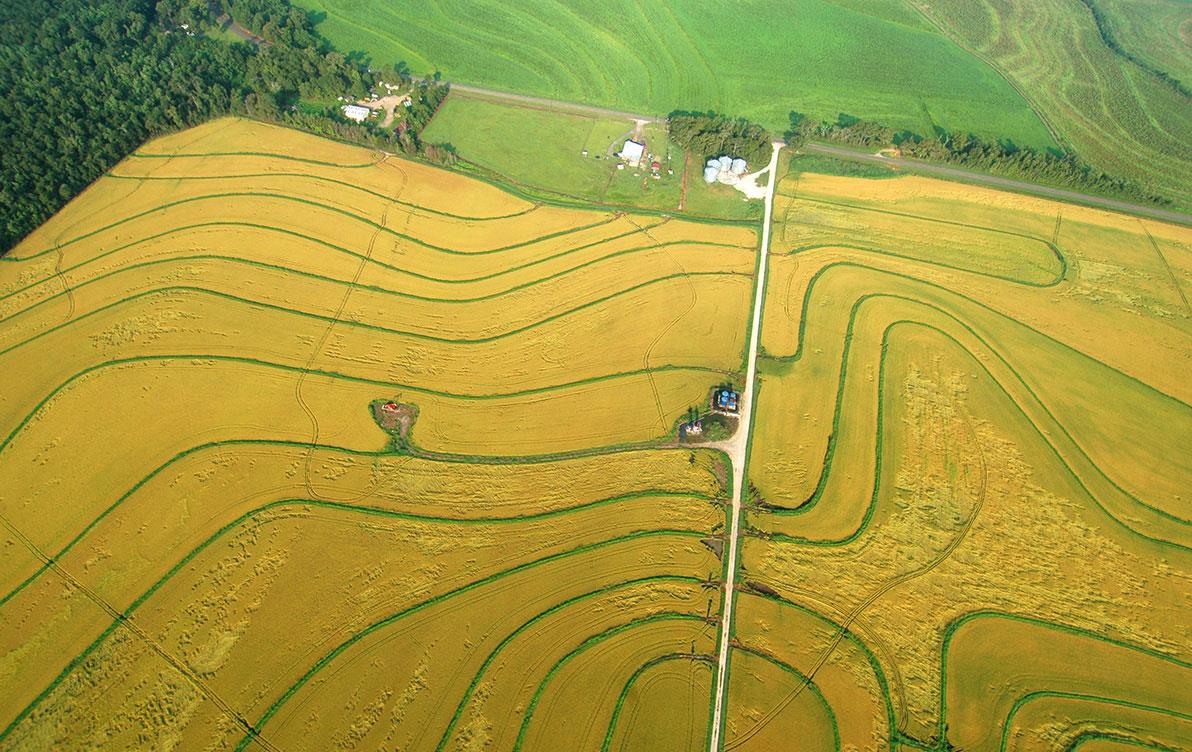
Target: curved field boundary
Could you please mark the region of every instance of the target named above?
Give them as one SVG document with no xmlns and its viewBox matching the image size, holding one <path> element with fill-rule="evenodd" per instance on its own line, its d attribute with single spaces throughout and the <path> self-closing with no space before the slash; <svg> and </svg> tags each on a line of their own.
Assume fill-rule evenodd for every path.
<svg viewBox="0 0 1192 752">
<path fill-rule="evenodd" d="M 636 229 L 584 244 L 516 265 L 506 267 L 499 271 L 474 277 L 457 279 L 436 277 L 409 270 L 374 259 L 369 259 L 364 255 L 345 247 L 294 231 L 279 227 L 254 223 L 227 221 L 212 221 L 178 226 L 162 232 L 142 237 L 98 254 L 73 266 L 56 270 L 55 275 L 71 272 L 119 252 L 143 243 L 191 230 L 211 228 L 246 228 L 289 236 L 347 255 L 356 261 L 364 260 L 373 266 L 417 279 L 445 284 L 465 284 L 492 279 L 638 234 L 640 230 Z M 747 247 L 709 241 L 690 240 L 665 241 L 664 245 L 683 245 L 730 248 L 751 251 Z M 0 296 L 0 301 L 54 279 L 53 275 L 19 287 Z M 645 245 L 614 252 L 600 258 L 609 258 L 634 251 L 654 249 L 658 245 Z M 133 268 L 133 265 L 125 265 L 122 269 Z"/>
<path fill-rule="evenodd" d="M 987 618 L 1014 621 L 1053 630 L 1066 634 L 1095 640 L 1164 661 L 1183 668 L 1192 669 L 1192 664 L 1144 646 L 1134 645 L 1112 638 L 1102 636 L 1088 630 L 1052 622 L 1037 618 L 986 609 L 965 614 L 949 623 L 944 631 L 941 650 L 940 675 L 940 703 L 938 737 L 942 744 L 946 738 L 947 691 L 948 669 L 947 661 L 952 640 L 960 627 L 974 620 Z"/>
<path fill-rule="evenodd" d="M 833 734 L 833 747 L 836 752 L 841 751 L 841 741 L 836 714 L 819 688 L 813 680 L 813 675 L 808 675 L 762 650 L 738 644 L 733 649 L 758 657 L 774 665 L 794 677 L 799 683 L 797 690 L 791 695 L 792 699 L 805 689 L 809 689 L 823 709 L 830 720 Z M 751 740 L 765 725 L 765 721 L 754 724 L 747 732 L 730 742 L 726 742 L 723 747 L 724 752 L 728 752 Z M 786 708 L 784 703 L 778 709 Z"/>
<path fill-rule="evenodd" d="M 68 378 L 41 400 L 0 443 L 0 452 L 7 448 L 11 441 L 50 400 L 73 382 L 91 373 L 107 368 L 117 367 L 133 363 L 187 361 L 236 363 L 297 373 L 303 372 L 304 368 L 243 357 L 194 354 L 174 354 L 168 355 L 138 356 L 108 361 L 88 367 Z M 502 394 L 462 395 L 322 370 L 307 370 L 308 373 L 329 378 L 393 389 L 402 389 L 416 393 L 465 400 L 497 400 L 563 390 L 586 384 L 608 381 L 642 374 L 646 370 L 641 369 L 622 373 L 593 377 L 563 384 L 539 387 Z M 724 373 L 715 369 L 692 366 L 659 366 L 648 370 L 653 372 L 672 371 L 692 371 L 712 373 Z"/>
<path fill-rule="evenodd" d="M 842 408 L 843 388 L 847 373 L 847 364 L 857 317 L 861 305 L 870 299 L 885 298 L 900 300 L 932 309 L 954 322 L 986 347 L 1009 372 L 1013 374 L 1021 385 L 1059 429 L 1086 462 L 1117 490 L 1141 506 L 1164 517 L 1184 525 L 1191 525 L 1192 521 L 1177 516 L 1146 503 L 1122 487 L 1105 473 L 1090 457 L 1062 423 L 1056 417 L 1018 371 L 1009 361 L 970 325 L 951 312 L 933 303 L 897 293 L 868 293 L 858 298 L 850 309 L 849 320 L 846 332 L 831 431 L 825 458 L 817 485 L 811 496 L 802 504 L 795 508 L 773 510 L 778 514 L 798 514 L 810 510 L 822 496 L 832 464 Z M 802 358 L 806 337 L 805 329 L 807 310 L 813 285 L 827 270 L 840 266 L 849 266 L 905 278 L 913 282 L 932 284 L 904 275 L 846 262 L 835 262 L 817 271 L 804 296 L 804 311 L 800 322 L 799 343 L 795 356 L 781 357 L 767 356 L 771 360 L 781 363 L 792 363 Z M 1154 394 L 1191 410 L 1192 406 L 1073 348 L 1064 345 L 1068 350 L 1112 371 L 1122 377 L 1145 387 Z M 1058 456 L 1054 443 L 1035 425 L 1035 429 Z M 1030 331 L 1058 344 L 1063 344 L 1028 326 L 1020 324 Z M 1001 318 L 1008 320 L 1005 315 L 985 306 L 980 306 Z M 980 364 L 994 382 L 1000 384 L 984 364 Z M 1061 455 L 1060 460 L 1075 477 L 1075 473 Z M 955 338 L 941 330 L 935 329 L 955 342 Z M 1024 417 L 1034 426 L 1034 422 L 1023 412 Z M 1007 392 L 1007 397 L 1017 404 Z M 908 320 L 907 323 L 920 323 Z"/>
<path fill-rule="evenodd" d="M 416 603 L 358 631 L 318 661 L 270 707 L 258 722 L 252 725 L 253 731 L 241 741 L 240 750 L 257 736 L 260 729 L 292 695 L 344 650 L 375 631 L 437 603 L 512 575 L 544 564 L 632 540 L 644 538 L 673 536 L 700 539 L 705 535 L 697 531 L 669 529 L 634 532 L 555 553 L 526 562 Z M 45 699 L 119 627 L 126 621 L 168 581 L 207 548 L 226 534 L 265 511 L 284 505 L 296 506 L 315 505 L 313 501 L 303 499 L 300 503 L 284 502 L 269 504 L 247 512 L 226 524 L 190 551 L 135 600 L 83 651 L 70 660 L 66 667 L 0 732 L 1 744 Z M 364 510 L 346 504 L 344 511 L 383 517 L 401 518 L 387 510 Z"/>
<path fill-rule="evenodd" d="M 127 158 L 140 159 L 176 159 L 215 157 L 263 157 L 308 164 L 348 169 L 368 168 L 380 165 L 388 154 L 378 151 L 381 157 L 372 162 L 358 163 L 339 163 L 302 158 L 280 153 L 248 151 L 226 152 L 182 153 L 156 154 L 141 152 L 133 152 Z"/>
<path fill-rule="evenodd" d="M 1179 749 L 1165 745 L 1141 740 L 1119 733 L 1100 731 L 1091 731 L 1082 733 L 1076 737 L 1068 748 L 1066 752 L 1073 752 L 1091 742 L 1100 741 L 1110 741 L 1118 744 L 1163 752 L 1182 752 Z"/>
<path fill-rule="evenodd" d="M 751 276 L 742 272 L 720 271 L 680 272 L 619 289 L 615 292 L 507 331 L 483 337 L 469 338 L 456 338 L 440 337 L 420 332 L 402 330 L 365 322 L 338 318 L 253 299 L 194 285 L 172 285 L 141 291 L 104 305 L 37 333 L 0 351 L 1 356 L 65 327 L 112 309 L 153 296 L 184 293 L 206 296 L 304 318 L 405 338 L 445 344 L 468 345 L 490 343 L 515 336 L 649 287 L 678 279 L 688 279 L 692 277 L 737 277 L 748 280 Z"/>
<path fill-rule="evenodd" d="M 110 172 L 100 177 L 118 180 L 139 181 L 177 181 L 232 180 L 262 178 L 295 178 L 325 182 L 367 194 L 409 208 L 415 213 L 419 212 L 469 222 L 484 222 L 509 219 L 528 215 L 539 209 L 543 205 L 534 203 L 521 211 L 503 215 L 489 216 L 474 216 L 457 214 L 394 198 L 357 184 L 311 173 L 241 173 L 225 175 L 175 175 L 165 176 L 157 174 L 144 176 L 134 175 L 124 175 Z M 576 210 L 583 211 L 583 207 Z"/>
<path fill-rule="evenodd" d="M 825 614 L 789 599 L 779 594 L 765 594 L 750 591 L 750 596 L 799 611 L 823 623 L 841 637 L 834 642 L 831 652 L 835 652 L 841 643 L 847 641 L 855 647 L 865 656 L 880 689 L 886 710 L 888 749 L 892 752 L 897 744 L 906 740 L 899 731 L 895 717 L 889 685 L 880 663 L 868 645 L 854 633 L 848 625 L 836 621 Z M 815 670 L 806 675 L 809 681 L 814 680 Z M 738 644 L 734 649 L 742 649 Z"/>
<path fill-rule="evenodd" d="M 249 198 L 258 199 L 270 199 L 295 203 L 340 215 L 364 225 L 376 232 L 383 233 L 430 250 L 446 254 L 467 257 L 479 257 L 503 253 L 544 241 L 574 234 L 613 222 L 618 218 L 615 213 L 598 221 L 550 233 L 528 240 L 488 249 L 475 251 L 463 251 L 435 245 L 411 235 L 399 232 L 368 218 L 342 208 L 297 196 L 261 191 L 243 191 L 208 194 L 183 198 L 163 203 L 61 242 L 52 247 L 15 258 L 8 256 L 0 257 L 13 261 L 29 261 L 63 249 L 81 241 L 153 214 L 179 206 L 206 201 Z"/>
<path fill-rule="evenodd" d="M 697 584 L 703 581 L 688 575 L 661 575 L 630 580 L 569 598 L 535 615 L 504 637 L 485 659 L 475 674 L 461 698 L 451 719 L 442 734 L 436 746 L 436 752 L 442 752 L 450 741 L 451 735 L 487 669 L 507 645 L 526 630 L 543 619 L 570 606 L 588 599 L 624 588 L 652 582 L 681 582 Z"/>
<path fill-rule="evenodd" d="M 69 286 L 62 282 L 64 290 L 39 299 L 25 308 L 14 312 L 1 320 L 8 321 L 65 296 L 73 301 L 73 293 L 103 280 L 138 269 L 170 265 L 182 262 L 211 261 L 282 273 L 337 285 L 348 285 L 350 281 L 285 266 L 246 258 L 213 254 L 194 254 L 173 256 L 130 264 Z M 352 289 L 377 293 L 403 299 L 452 305 L 493 300 L 567 276 L 577 271 L 617 257 L 658 250 L 663 246 L 641 246 L 612 253 L 551 274 L 518 284 L 504 290 L 466 298 L 439 298 L 392 289 L 377 285 L 354 283 Z M 714 244 L 698 242 L 669 241 L 663 245 L 705 246 Z M 696 275 L 713 273 L 742 274 L 738 272 L 725 271 L 721 272 L 683 272 Z M 18 290 L 1 296 L 0 301 L 22 292 Z M 525 266 L 504 270 L 497 274 L 507 274 Z M 48 278 L 29 286 L 47 283 L 55 278 Z M 461 282 L 453 280 L 433 280 L 446 283 Z M 122 302 L 130 298 L 126 297 L 115 302 Z M 169 288 L 153 288 L 158 291 Z M 677 274 L 666 278 L 681 276 Z"/>
<path fill-rule="evenodd" d="M 1047 289 L 1057 286 L 1066 279 L 1069 269 L 1069 261 L 1056 247 L 1056 254 L 1060 262 L 1060 268 L 1052 279 L 1040 282 L 1010 276 L 949 263 L 942 261 L 897 253 L 877 247 L 845 242 L 822 242 L 794 247 L 786 253 L 772 253 L 772 255 L 784 257 L 801 255 L 819 250 L 843 249 L 904 260 L 915 264 L 935 267 L 1038 289 Z"/>
<path fill-rule="evenodd" d="M 567 551 L 549 555 L 502 571 L 434 597 L 377 621 L 362 629 L 318 660 L 270 706 L 253 726 L 254 733 L 242 738 L 235 749 L 242 750 L 260 733 L 260 729 L 315 675 L 351 646 L 365 637 L 394 623 L 404 617 L 447 599 L 516 573 L 556 560 L 626 541 L 648 537 L 675 536 L 699 539 L 704 534 L 696 531 L 662 529 L 649 531 L 641 531 L 578 547 Z M 681 614 L 676 617 L 703 621 L 703 617 L 687 614 Z M 532 713 L 537 696 L 527 712 Z"/>
<path fill-rule="evenodd" d="M 1137 703 L 1126 700 L 1097 695 L 1055 690 L 1042 690 L 1029 693 L 1017 699 L 1004 721 L 1000 744 L 1000 751 L 1004 752 L 1008 749 L 1010 732 L 1016 715 L 1025 706 L 1039 699 L 1052 698 L 1084 700 L 1096 703 L 1118 706 L 1167 716 L 1187 721 L 1192 721 L 1192 715 L 1165 708 Z"/>
<path fill-rule="evenodd" d="M 591 647 L 607 639 L 646 624 L 662 621 L 691 621 L 707 623 L 707 619 L 702 615 L 669 611 L 655 614 L 612 627 L 596 635 L 592 635 L 553 664 L 539 684 L 534 693 L 523 717 L 515 743 L 513 748 L 514 752 L 519 752 L 523 747 L 525 736 L 533 719 L 534 713 L 548 685 L 559 670 L 573 659 Z"/>
<path fill-rule="evenodd" d="M 135 303 L 139 299 L 175 293 L 191 293 L 295 316 L 331 323 L 341 324 L 345 327 L 428 342 L 447 344 L 480 344 L 501 341 L 558 320 L 649 287 L 677 279 L 687 279 L 693 276 L 737 276 L 742 279 L 749 279 L 751 275 L 740 272 L 684 272 L 642 282 L 569 309 L 507 331 L 483 337 L 443 337 L 386 327 L 382 325 L 337 318 L 252 299 L 193 285 L 171 285 L 143 291 L 107 304 L 31 336 L 0 351 L 0 355 L 4 355 L 65 327 L 116 307 Z M 691 368 L 720 372 L 719 369 L 692 365 Z"/>
<path fill-rule="evenodd" d="M 860 308 L 868 299 L 887 298 L 900 300 L 932 309 L 954 322 L 987 348 L 1033 398 L 1088 464 L 1114 488 L 1139 506 L 1177 524 L 1189 526 L 1192 522 L 1143 501 L 1114 481 L 1095 463 L 1010 363 L 969 325 L 950 312 L 931 303 L 895 293 L 871 293 L 861 297 L 854 303 L 846 333 L 831 430 L 824 460 L 816 487 L 809 499 L 798 507 L 765 509 L 767 513 L 778 515 L 802 515 L 812 510 L 824 494 L 835 456 L 836 443 L 842 412 L 843 392 L 848 370 L 847 364 L 853 338 L 853 329 Z M 818 540 L 775 534 L 774 540 L 815 545 L 844 545 L 857 539 L 868 526 L 875 509 L 879 492 L 882 461 L 882 413 L 880 406 L 884 399 L 885 355 L 890 331 L 899 324 L 918 325 L 933 331 L 953 342 L 971 358 L 1016 408 L 1091 500 L 1110 518 L 1127 530 L 1146 539 L 1185 549 L 1191 547 L 1150 536 L 1136 530 L 1112 513 L 1092 491 L 1052 441 L 1030 417 L 984 363 L 972 356 L 967 347 L 950 334 L 932 325 L 908 319 L 902 319 L 889 324 L 882 335 L 882 354 L 879 360 L 878 402 L 875 448 L 876 453 L 874 490 L 861 523 L 856 531 L 846 538 L 831 540 Z"/>
<path fill-rule="evenodd" d="M 625 683 L 617 698 L 612 716 L 609 722 L 601 748 L 601 752 L 609 752 L 618 722 L 629 693 L 644 672 L 663 663 L 681 660 L 714 664 L 714 660 L 708 656 L 679 653 L 670 653 L 649 660 L 638 667 Z"/>
<path fill-rule="evenodd" d="M 1106 368 L 1154 394 L 1191 410 L 1192 405 L 1112 366 L 1028 324 L 1015 320 L 993 307 L 965 294 L 931 281 L 900 272 L 882 269 L 854 261 L 834 261 L 823 266 L 813 275 L 804 292 L 800 319 L 798 343 L 795 354 L 783 356 L 768 355 L 767 359 L 782 363 L 793 362 L 801 359 L 806 339 L 805 332 L 811 295 L 816 284 L 830 269 L 847 267 L 903 279 L 916 284 L 928 287 L 963 300 L 979 308 L 1024 328 L 1062 349 Z"/>
<path fill-rule="evenodd" d="M 1024 239 L 1045 245 L 1061 266 L 1061 278 L 1067 269 L 1066 259 L 1055 242 L 1027 233 L 982 225 L 951 220 L 889 209 L 884 209 L 840 201 L 787 194 L 779 194 L 792 200 L 827 205 L 859 211 L 865 211 L 899 217 L 975 230 Z"/>
<path fill-rule="evenodd" d="M 242 439 L 217 441 L 195 446 L 178 453 L 143 477 L 95 517 L 60 549 L 52 555 L 32 574 L 0 598 L 0 608 L 36 580 L 69 552 L 109 515 L 118 509 L 146 484 L 184 458 L 211 449 L 223 449 L 240 446 L 266 446 L 313 450 L 326 453 L 374 459 L 399 456 L 389 451 L 368 452 L 330 445 L 285 440 Z M 618 503 L 644 497 L 700 498 L 712 502 L 713 497 L 694 491 L 689 492 L 644 489 L 639 491 L 604 498 L 534 514 L 480 517 L 457 517 L 414 514 L 376 507 L 327 501 L 310 501 L 306 503 L 334 508 L 347 507 L 364 511 L 375 510 L 426 522 L 493 523 L 512 523 L 532 521 L 564 515 L 574 511 L 604 506 L 612 506 Z M 302 499 L 289 499 L 277 502 L 300 503 Z"/>
</svg>

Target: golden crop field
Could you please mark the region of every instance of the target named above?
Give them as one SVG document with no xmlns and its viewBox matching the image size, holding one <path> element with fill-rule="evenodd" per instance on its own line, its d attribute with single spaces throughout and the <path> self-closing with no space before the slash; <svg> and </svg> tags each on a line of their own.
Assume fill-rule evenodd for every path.
<svg viewBox="0 0 1192 752">
<path fill-rule="evenodd" d="M 743 704 L 729 711 L 724 749 L 771 749 L 794 728 L 829 738 L 814 749 L 987 750 L 1192 749 L 1192 533 L 1188 491 L 1192 484 L 1192 308 L 1192 229 L 914 176 L 876 179 L 791 173 L 779 183 L 769 261 L 740 578 L 730 679 Z"/>
<path fill-rule="evenodd" d="M 748 374 L 760 226 L 538 202 L 455 172 L 261 123 L 223 119 L 145 144 L 0 261 L 0 613 L 0 750 L 664 750 L 766 752 L 1192 749 L 1192 379 L 1192 228 L 919 177 L 860 178 L 791 172 L 778 180 L 762 304 L 752 426 L 733 440 L 699 447 L 676 439 L 677 424 L 717 386 Z M 735 480 L 746 460 L 739 555 L 727 556 Z"/>
<path fill-rule="evenodd" d="M 0 261 L 0 363 L 10 382 L 0 393 L 0 749 L 556 749 L 580 735 L 591 748 L 635 749 L 661 736 L 700 750 L 706 743 L 722 566 L 714 537 L 723 534 L 729 469 L 720 453 L 673 446 L 675 422 L 718 383 L 740 378 L 757 261 L 756 227 L 535 204 L 475 179 L 274 126 L 227 118 L 145 144 Z"/>
</svg>

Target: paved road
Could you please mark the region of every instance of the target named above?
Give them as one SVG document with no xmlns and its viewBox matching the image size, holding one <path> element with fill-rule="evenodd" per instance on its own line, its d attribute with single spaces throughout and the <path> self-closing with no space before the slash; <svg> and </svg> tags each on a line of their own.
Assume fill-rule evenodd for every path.
<svg viewBox="0 0 1192 752">
<path fill-rule="evenodd" d="M 857 160 L 887 164 L 912 169 L 919 172 L 970 183 L 975 183 L 1093 206 L 1131 214 L 1140 215 L 1185 225 L 1192 225 L 1192 216 L 1176 211 L 1142 205 L 996 176 L 920 161 L 889 157 L 823 144 L 809 143 L 801 147 L 806 151 Z"/>
<path fill-rule="evenodd" d="M 738 428 L 732 440 L 722 445 L 731 460 L 733 473 L 733 492 L 727 551 L 726 576 L 718 652 L 718 667 L 709 751 L 719 751 L 723 709 L 726 701 L 726 681 L 729 653 L 730 632 L 735 596 L 735 578 L 738 560 L 738 546 L 741 506 L 745 482 L 745 466 L 750 430 L 765 283 L 773 201 L 779 152 L 784 144 L 775 141 L 769 166 L 763 229 L 760 251 L 746 378 L 743 388 Z"/>
</svg>

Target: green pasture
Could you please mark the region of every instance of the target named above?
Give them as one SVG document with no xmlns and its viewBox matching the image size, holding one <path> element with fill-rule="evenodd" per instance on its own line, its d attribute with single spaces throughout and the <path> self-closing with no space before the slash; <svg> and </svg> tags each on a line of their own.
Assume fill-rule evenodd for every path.
<svg viewBox="0 0 1192 752">
<path fill-rule="evenodd" d="M 996 71 L 948 39 L 907 6 L 894 0 L 756 0 L 745 5 L 727 0 L 690 0 L 669 4 L 629 0 L 521 0 L 514 2 L 444 0 L 434 4 L 399 4 L 373 0 L 297 0 L 316 15 L 318 31 L 343 52 L 363 52 L 377 64 L 405 63 L 416 75 L 441 70 L 447 79 L 497 89 L 656 115 L 678 110 L 714 110 L 754 120 L 781 134 L 788 127 L 790 111 L 825 119 L 835 119 L 841 112 L 924 133 L 936 126 L 1042 147 L 1052 143 L 1047 130 L 1026 101 Z"/>
<path fill-rule="evenodd" d="M 614 156 L 634 131 L 635 122 L 501 102 L 453 92 L 422 136 L 427 142 L 452 144 L 462 159 L 487 176 L 512 185 L 528 193 L 583 202 L 637 207 L 661 211 L 677 211 L 682 188 L 684 153 L 668 141 L 664 124 L 647 123 L 643 135 L 648 149 L 662 165 L 656 180 L 648 169 L 616 168 L 621 161 Z M 702 163 L 692 160 L 685 213 L 732 220 L 761 217 L 761 201 L 746 201 L 741 193 L 724 185 L 707 186 L 701 178 Z"/>
</svg>

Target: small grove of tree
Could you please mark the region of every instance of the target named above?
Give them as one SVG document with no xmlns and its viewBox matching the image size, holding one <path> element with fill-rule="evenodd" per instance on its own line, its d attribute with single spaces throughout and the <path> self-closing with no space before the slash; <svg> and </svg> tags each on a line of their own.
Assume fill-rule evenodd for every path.
<svg viewBox="0 0 1192 752">
<path fill-rule="evenodd" d="M 910 158 L 949 163 L 968 168 L 1040 182 L 1067 186 L 1159 204 L 1169 204 L 1170 200 L 1138 183 L 1102 172 L 1082 161 L 1071 153 L 1048 150 L 1040 151 L 1008 141 L 990 142 L 969 134 L 953 134 L 938 128 L 932 136 L 927 137 L 905 130 L 901 131 L 842 113 L 834 123 L 822 122 L 791 112 L 791 129 L 785 134 L 789 144 L 797 145 L 810 138 L 870 148 L 898 147 L 902 154 Z"/>
<path fill-rule="evenodd" d="M 752 165 L 766 161 L 770 154 L 770 134 L 761 126 L 743 119 L 735 119 L 713 113 L 683 113 L 675 112 L 668 119 L 668 132 L 671 140 L 683 148 L 702 158 L 726 155 L 743 158 Z"/>
</svg>

